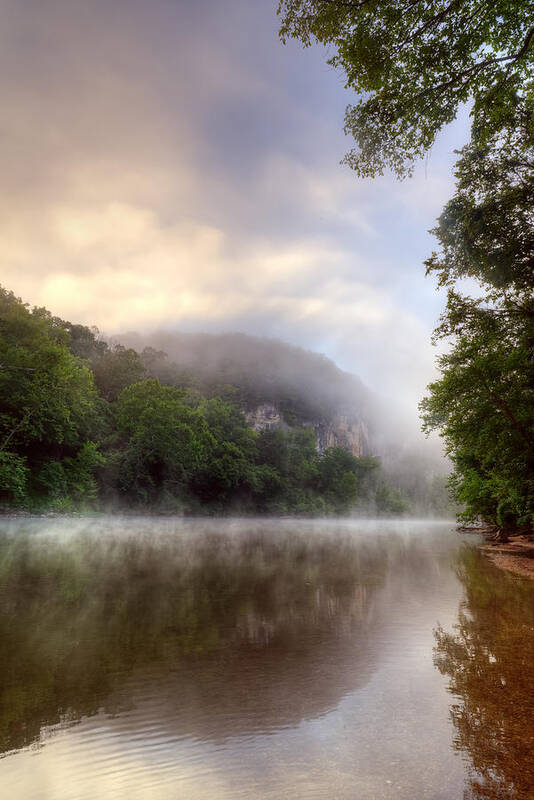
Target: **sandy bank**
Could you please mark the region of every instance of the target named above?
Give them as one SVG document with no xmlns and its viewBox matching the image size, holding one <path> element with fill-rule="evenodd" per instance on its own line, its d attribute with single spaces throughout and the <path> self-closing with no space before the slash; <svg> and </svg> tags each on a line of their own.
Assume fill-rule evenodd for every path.
<svg viewBox="0 0 534 800">
<path fill-rule="evenodd" d="M 505 544 L 499 543 L 486 543 L 481 545 L 481 549 L 496 566 L 523 577 L 534 579 L 534 542 L 521 536 L 516 537 L 511 537 L 509 542 Z"/>
</svg>

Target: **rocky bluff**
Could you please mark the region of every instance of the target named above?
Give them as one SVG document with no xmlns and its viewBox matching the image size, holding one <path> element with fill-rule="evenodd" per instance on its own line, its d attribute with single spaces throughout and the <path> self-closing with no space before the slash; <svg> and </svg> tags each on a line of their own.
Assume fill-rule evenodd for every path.
<svg viewBox="0 0 534 800">
<path fill-rule="evenodd" d="M 198 391 L 206 396 L 221 395 L 238 403 L 245 413 L 249 425 L 257 431 L 276 428 L 287 430 L 299 427 L 314 428 L 317 449 L 320 453 L 329 447 L 344 447 L 357 457 L 377 454 L 377 434 L 384 421 L 377 422 L 377 400 L 366 388 L 358 377 L 339 369 L 335 363 L 323 355 L 302 349 L 281 341 L 235 333 L 214 334 L 161 331 L 144 337 L 136 334 L 121 337 L 121 341 L 141 352 L 147 345 L 150 349 L 149 373 L 163 382 Z"/>
<path fill-rule="evenodd" d="M 335 414 L 331 420 L 316 420 L 306 419 L 301 422 L 301 426 L 314 428 L 317 449 L 320 453 L 331 447 L 341 447 L 347 449 L 356 457 L 361 457 L 370 454 L 369 434 L 365 423 L 353 414 Z M 287 422 L 281 409 L 274 404 L 268 403 L 263 403 L 245 413 L 247 424 L 257 431 L 277 429 L 290 430 L 293 426 Z"/>
</svg>

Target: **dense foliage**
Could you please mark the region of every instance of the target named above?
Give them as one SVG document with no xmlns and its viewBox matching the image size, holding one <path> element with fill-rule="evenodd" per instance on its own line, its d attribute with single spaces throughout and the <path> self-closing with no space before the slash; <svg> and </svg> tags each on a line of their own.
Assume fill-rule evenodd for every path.
<svg viewBox="0 0 534 800">
<path fill-rule="evenodd" d="M 439 131 L 455 117 L 461 103 L 471 102 L 471 141 L 461 150 L 456 168 L 457 186 L 455 195 L 446 206 L 434 231 L 442 248 L 427 261 L 427 269 L 448 292 L 448 301 L 434 337 L 450 347 L 437 361 L 442 377 L 429 386 L 429 396 L 421 403 L 425 430 L 439 430 L 454 466 L 451 487 L 456 500 L 464 504 L 466 520 L 482 519 L 496 526 L 504 538 L 517 529 L 533 530 L 534 516 L 534 30 L 531 4 L 525 0 L 482 3 L 471 0 L 435 0 L 423 3 L 400 0 L 280 0 L 281 38 L 295 37 L 307 46 L 314 39 L 334 49 L 330 63 L 344 71 L 348 87 L 361 95 L 356 105 L 347 109 L 346 131 L 353 134 L 358 147 L 344 159 L 362 175 L 375 175 L 390 167 L 401 177 L 410 172 L 416 159 L 427 153 Z"/>
<path fill-rule="evenodd" d="M 180 386 L 184 371 L 171 364 L 166 366 L 169 385 L 150 375 L 156 363 L 165 363 L 164 353 L 148 347 L 140 354 L 121 345 L 110 346 L 98 338 L 97 331 L 54 318 L 44 309 L 31 309 L 3 288 L 0 292 L 0 500 L 5 507 L 68 509 L 90 507 L 115 507 L 191 513 L 289 513 L 312 514 L 345 513 L 358 506 L 386 513 L 401 513 L 409 508 L 405 498 L 383 483 L 377 458 L 356 458 L 346 450 L 334 447 L 318 453 L 313 428 L 296 426 L 257 433 L 247 425 L 243 412 L 235 401 L 236 389 L 225 384 L 220 395 L 206 396 L 196 389 Z"/>
<path fill-rule="evenodd" d="M 415 160 L 427 153 L 440 129 L 455 118 L 460 104 L 472 101 L 474 124 L 486 135 L 491 135 L 514 110 L 518 96 L 523 94 L 525 79 L 531 76 L 534 63 L 532 5 L 526 0 L 497 0 L 489 4 L 476 0 L 430 0 L 425 3 L 409 0 L 280 0 L 281 38 L 297 38 L 307 47 L 314 39 L 333 51 L 329 63 L 343 71 L 347 86 L 360 96 L 356 103 L 346 109 L 345 130 L 355 138 L 358 147 L 345 157 L 346 162 L 364 176 L 381 174 L 386 166 L 402 176 L 409 172 Z"/>
<path fill-rule="evenodd" d="M 32 503 L 40 497 L 46 497 L 50 503 L 60 506 L 68 499 L 75 501 L 95 496 L 94 470 L 103 460 L 95 443 L 101 433 L 102 411 L 92 372 L 84 362 L 72 355 L 67 346 L 68 334 L 44 309 L 35 309 L 32 313 L 11 294 L 2 290 L 0 294 L 0 494 L 3 500 L 19 504 Z"/>
<path fill-rule="evenodd" d="M 444 210 L 435 232 L 442 246 L 441 253 L 433 255 L 427 263 L 429 272 L 436 273 L 441 284 L 448 287 L 448 303 L 435 337 L 451 342 L 450 351 L 439 357 L 441 379 L 433 383 L 422 407 L 426 429 L 440 429 L 455 467 L 452 485 L 457 498 L 466 504 L 465 518 L 472 520 L 481 517 L 504 531 L 532 527 L 534 520 L 534 137 L 531 102 L 519 105 L 515 115 L 501 135 L 484 142 L 477 137 L 462 151 L 457 170 L 457 192 Z M 475 279 L 480 295 L 475 298 L 461 294 L 458 283 L 465 278 Z"/>
</svg>

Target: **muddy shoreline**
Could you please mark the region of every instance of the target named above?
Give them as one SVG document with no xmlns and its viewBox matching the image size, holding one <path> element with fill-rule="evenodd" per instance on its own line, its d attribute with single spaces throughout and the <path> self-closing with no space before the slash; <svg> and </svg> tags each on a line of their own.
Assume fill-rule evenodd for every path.
<svg viewBox="0 0 534 800">
<path fill-rule="evenodd" d="M 487 536 L 486 541 L 479 545 L 479 549 L 499 568 L 524 578 L 534 579 L 534 541 L 531 537 L 523 535 L 511 536 L 507 543 L 493 542 L 489 541 L 489 533 L 487 529 L 474 529 L 462 530 L 467 533 L 476 533 Z"/>
</svg>

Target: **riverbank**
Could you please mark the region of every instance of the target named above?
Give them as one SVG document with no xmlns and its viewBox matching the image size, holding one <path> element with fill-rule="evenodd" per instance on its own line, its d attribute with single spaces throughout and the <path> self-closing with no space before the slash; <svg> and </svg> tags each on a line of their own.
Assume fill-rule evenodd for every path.
<svg viewBox="0 0 534 800">
<path fill-rule="evenodd" d="M 480 548 L 497 567 L 522 577 L 526 577 L 530 579 L 534 579 L 534 541 L 530 538 L 523 536 L 511 537 L 508 543 L 484 543 Z"/>
</svg>

